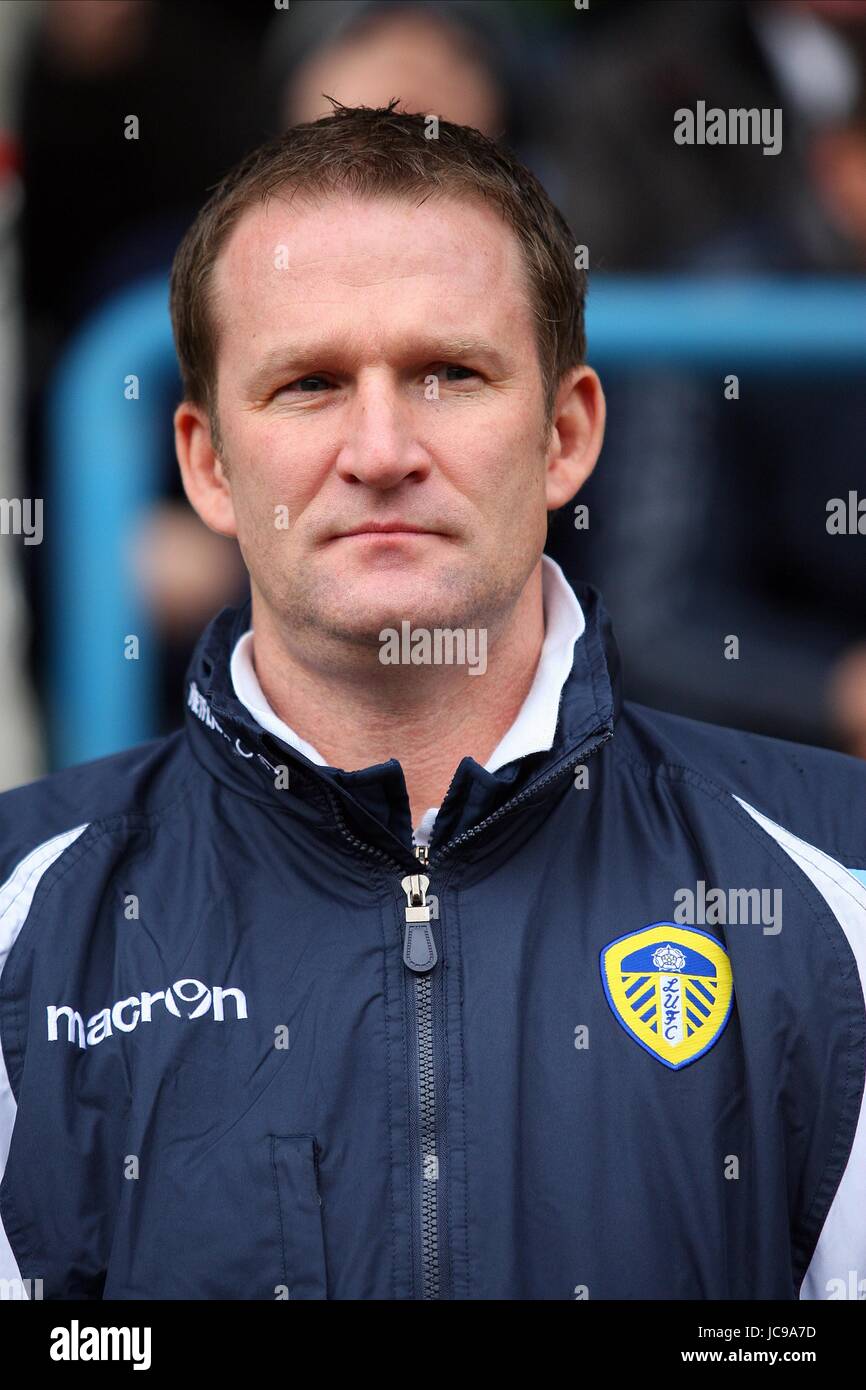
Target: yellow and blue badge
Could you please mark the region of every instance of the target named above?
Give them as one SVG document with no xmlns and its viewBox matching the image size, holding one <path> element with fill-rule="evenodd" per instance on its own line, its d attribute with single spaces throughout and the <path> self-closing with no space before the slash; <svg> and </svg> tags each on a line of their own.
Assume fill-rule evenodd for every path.
<svg viewBox="0 0 866 1390">
<path fill-rule="evenodd" d="M 616 939 L 601 951 L 600 964 L 605 994 L 614 1016 L 631 1037 L 666 1066 L 678 1070 L 703 1056 L 718 1040 L 730 1016 L 733 999 L 733 982 L 730 958 L 717 939 L 696 928 L 663 922 L 651 925 Z"/>
</svg>

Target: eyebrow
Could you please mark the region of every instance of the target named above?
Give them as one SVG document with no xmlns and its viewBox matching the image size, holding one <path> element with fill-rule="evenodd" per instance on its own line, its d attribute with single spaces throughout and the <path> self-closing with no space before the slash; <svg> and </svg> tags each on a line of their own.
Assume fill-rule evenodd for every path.
<svg viewBox="0 0 866 1390">
<path fill-rule="evenodd" d="M 306 370 L 319 363 L 324 371 L 325 364 L 340 355 L 340 349 L 332 338 L 305 344 L 271 349 L 254 365 L 245 384 L 247 393 L 254 394 L 278 375 L 288 375 Z M 485 360 L 494 370 L 504 374 L 507 369 L 506 361 L 501 352 L 488 340 L 475 336 L 420 338 L 416 343 L 409 340 L 398 350 L 401 358 L 433 361 L 444 359 L 467 357 Z"/>
</svg>

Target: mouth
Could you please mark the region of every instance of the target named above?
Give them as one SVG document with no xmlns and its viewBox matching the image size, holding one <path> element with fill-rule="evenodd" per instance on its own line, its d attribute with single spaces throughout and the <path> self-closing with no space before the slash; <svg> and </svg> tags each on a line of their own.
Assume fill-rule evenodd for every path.
<svg viewBox="0 0 866 1390">
<path fill-rule="evenodd" d="M 368 522 L 345 532 L 335 534 L 331 539 L 398 539 L 410 537 L 431 536 L 444 534 L 407 522 L 396 521 L 386 523 Z"/>
</svg>

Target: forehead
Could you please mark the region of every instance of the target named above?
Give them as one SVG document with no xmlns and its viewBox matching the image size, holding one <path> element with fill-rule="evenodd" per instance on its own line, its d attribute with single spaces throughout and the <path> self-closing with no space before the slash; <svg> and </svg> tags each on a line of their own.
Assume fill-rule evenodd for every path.
<svg viewBox="0 0 866 1390">
<path fill-rule="evenodd" d="M 498 213 L 479 199 L 460 200 L 436 195 L 417 206 L 408 200 L 333 195 L 321 201 L 277 196 L 244 212 L 216 260 L 211 283 L 211 301 L 219 337 L 221 367 L 256 350 L 265 350 L 299 334 L 386 335 L 391 328 L 403 338 L 413 327 L 465 333 L 470 328 L 516 345 L 531 332 L 532 318 L 528 279 L 520 242 Z M 524 350 L 534 352 L 531 339 Z"/>
</svg>

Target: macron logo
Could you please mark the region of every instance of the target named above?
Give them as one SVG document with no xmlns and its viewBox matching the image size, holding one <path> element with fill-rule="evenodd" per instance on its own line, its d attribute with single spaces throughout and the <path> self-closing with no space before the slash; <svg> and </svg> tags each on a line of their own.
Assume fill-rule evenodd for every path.
<svg viewBox="0 0 866 1390">
<path fill-rule="evenodd" d="M 58 1040 L 61 1019 L 65 1020 L 66 1040 L 82 1048 L 97 1045 L 115 1032 L 131 1033 L 142 1023 L 150 1023 L 167 1012 L 175 1017 L 192 1019 L 209 1016 L 218 1022 L 225 1021 L 227 1000 L 231 1019 L 247 1019 L 246 996 L 239 988 L 214 986 L 210 988 L 197 979 L 182 979 L 163 990 L 154 993 L 145 991 L 140 996 L 131 996 L 97 1012 L 85 1021 L 80 1012 L 67 1005 L 47 1005 L 47 1034 L 49 1042 Z"/>
</svg>

